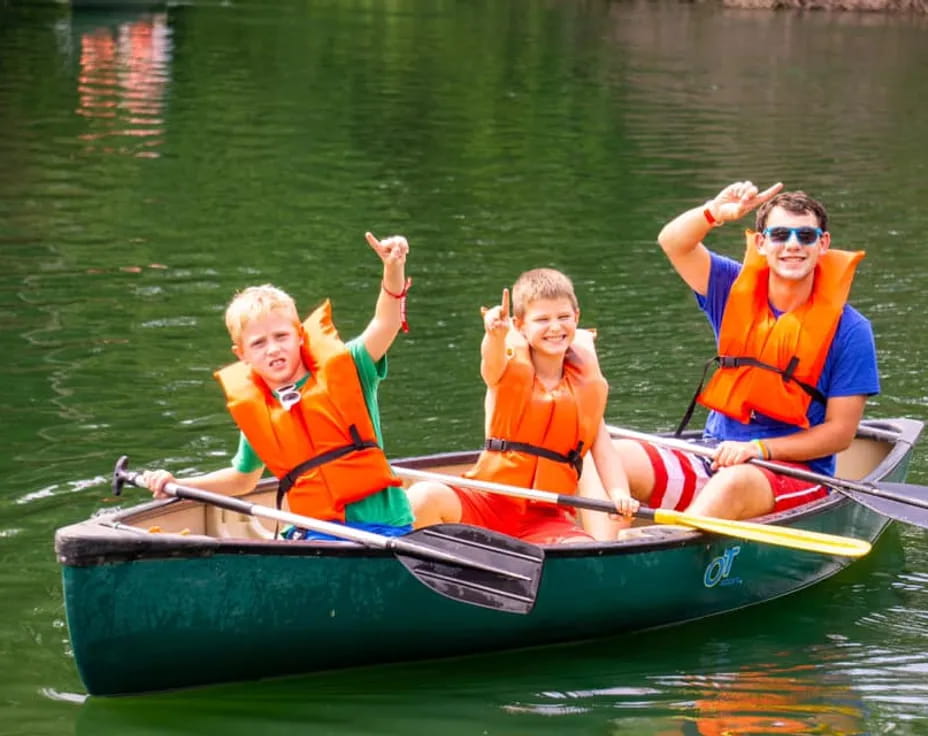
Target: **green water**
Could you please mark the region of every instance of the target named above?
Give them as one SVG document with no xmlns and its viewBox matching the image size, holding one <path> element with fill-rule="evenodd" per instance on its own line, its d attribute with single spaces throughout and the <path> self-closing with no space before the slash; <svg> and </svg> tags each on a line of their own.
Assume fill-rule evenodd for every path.
<svg viewBox="0 0 928 736">
<path fill-rule="evenodd" d="M 236 436 L 210 372 L 231 359 L 221 311 L 236 288 L 270 280 L 294 294 L 305 310 L 330 296 L 342 334 L 357 335 L 370 317 L 379 282 L 379 267 L 362 234 L 404 233 L 410 239 L 410 333 L 396 340 L 382 397 L 388 451 L 394 456 L 476 447 L 482 432 L 482 391 L 478 374 L 479 314 L 522 269 L 552 264 L 574 277 L 586 325 L 598 327 L 601 358 L 612 388 L 608 420 L 646 430 L 669 428 L 677 420 L 712 349 L 709 329 L 654 244 L 662 223 L 738 178 L 803 188 L 827 203 L 836 245 L 867 250 L 851 299 L 874 322 L 883 386 L 867 415 L 925 417 L 928 346 L 924 325 L 928 89 L 926 21 L 904 17 L 725 10 L 698 4 L 464 0 L 194 2 L 147 10 L 73 11 L 57 5 L 0 0 L 0 415 L 2 491 L 0 505 L 0 734 L 314 733 L 613 734 L 788 733 L 928 733 L 928 540 L 913 527 L 892 531 L 869 557 L 821 586 L 781 602 L 695 625 L 618 640 L 502 656 L 366 670 L 144 698 L 86 701 L 69 652 L 52 537 L 55 528 L 114 505 L 105 482 L 117 455 L 130 454 L 134 466 L 166 466 L 180 475 L 223 466 L 234 450 Z M 710 245 L 735 256 L 740 250 L 738 226 L 713 231 Z M 928 483 L 928 455 L 917 453 L 909 479 Z"/>
</svg>

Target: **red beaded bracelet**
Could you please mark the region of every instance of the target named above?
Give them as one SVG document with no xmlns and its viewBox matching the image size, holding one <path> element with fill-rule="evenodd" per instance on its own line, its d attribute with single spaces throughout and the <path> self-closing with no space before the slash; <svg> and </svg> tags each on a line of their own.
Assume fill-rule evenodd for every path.
<svg viewBox="0 0 928 736">
<path fill-rule="evenodd" d="M 403 289 L 400 293 L 396 293 L 392 292 L 388 289 L 383 281 L 382 282 L 381 287 L 384 292 L 390 296 L 395 298 L 400 299 L 404 298 L 407 294 L 412 283 L 412 278 L 408 277 Z"/>
<path fill-rule="evenodd" d="M 406 308 L 406 296 L 412 284 L 412 279 L 410 276 L 406 281 L 402 291 L 398 293 L 391 292 L 382 280 L 381 287 L 384 292 L 391 297 L 401 300 L 401 328 L 404 333 L 409 331 Z"/>
<path fill-rule="evenodd" d="M 703 209 L 703 214 L 708 223 L 712 226 L 716 226 L 722 223 L 714 217 L 708 205 Z"/>
</svg>

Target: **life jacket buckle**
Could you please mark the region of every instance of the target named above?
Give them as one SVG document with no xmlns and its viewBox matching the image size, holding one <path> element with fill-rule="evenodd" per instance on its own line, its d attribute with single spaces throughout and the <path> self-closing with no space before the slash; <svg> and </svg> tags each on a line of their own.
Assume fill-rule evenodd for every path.
<svg viewBox="0 0 928 736">
<path fill-rule="evenodd" d="M 582 450 L 584 443 L 580 441 L 577 447 L 569 451 L 566 455 L 567 461 L 575 470 L 579 478 L 582 473 L 583 463 Z"/>
<path fill-rule="evenodd" d="M 490 451 L 499 452 L 506 452 L 509 448 L 509 443 L 506 439 L 492 438 L 488 438 L 485 443 L 485 449 Z"/>
</svg>

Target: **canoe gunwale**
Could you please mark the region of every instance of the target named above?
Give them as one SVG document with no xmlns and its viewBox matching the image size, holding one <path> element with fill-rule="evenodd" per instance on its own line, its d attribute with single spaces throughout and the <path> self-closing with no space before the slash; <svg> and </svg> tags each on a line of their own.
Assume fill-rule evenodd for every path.
<svg viewBox="0 0 928 736">
<path fill-rule="evenodd" d="M 150 501 L 111 513 L 103 514 L 57 530 L 55 537 L 55 551 L 61 565 L 80 567 L 148 559 L 207 557 L 217 555 L 258 555 L 296 557 L 339 557 L 380 558 L 392 556 L 389 551 L 364 547 L 349 541 L 337 542 L 270 540 L 235 538 L 222 539 L 198 534 L 151 533 L 127 523 L 129 519 L 163 510 L 175 504 L 189 504 L 194 502 L 173 498 Z M 634 539 L 618 542 L 598 542 L 567 545 L 543 545 L 547 556 L 563 558 L 616 556 L 702 544 L 717 536 L 695 529 L 678 531 L 661 539 Z M 893 443 L 888 453 L 862 481 L 879 481 L 895 471 L 910 452 L 922 429 L 922 422 L 910 419 L 864 420 L 858 430 L 857 438 Z M 818 502 L 786 511 L 759 517 L 753 521 L 792 526 L 833 511 L 842 505 L 856 503 L 839 492 L 834 492 Z M 440 465 L 472 463 L 480 452 L 475 450 L 450 452 L 399 459 L 393 463 L 409 468 L 424 469 Z M 265 478 L 259 484 L 257 490 L 266 491 L 276 487 L 276 478 Z M 697 439 L 699 431 L 684 433 L 684 439 Z"/>
</svg>

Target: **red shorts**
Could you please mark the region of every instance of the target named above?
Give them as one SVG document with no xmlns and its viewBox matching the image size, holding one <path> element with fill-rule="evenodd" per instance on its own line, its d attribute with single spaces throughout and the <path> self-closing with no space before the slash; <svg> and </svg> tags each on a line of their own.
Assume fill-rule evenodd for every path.
<svg viewBox="0 0 928 736">
<path fill-rule="evenodd" d="M 702 489 L 713 473 L 710 469 L 710 460 L 676 450 L 658 447 L 645 442 L 640 442 L 648 455 L 655 477 L 655 484 L 649 504 L 655 508 L 669 508 L 681 511 L 685 510 Z M 771 512 L 779 512 L 825 497 L 828 491 L 826 487 L 789 476 L 779 474 L 765 468 L 758 468 L 765 475 L 773 492 L 775 504 Z M 809 470 L 805 464 L 784 462 L 783 465 Z"/>
<path fill-rule="evenodd" d="M 580 527 L 572 514 L 567 510 L 554 505 L 521 502 L 513 498 L 454 487 L 454 491 L 460 500 L 462 511 L 461 522 L 490 529 L 525 541 L 539 544 L 569 542 L 595 541 L 593 537 Z"/>
</svg>

